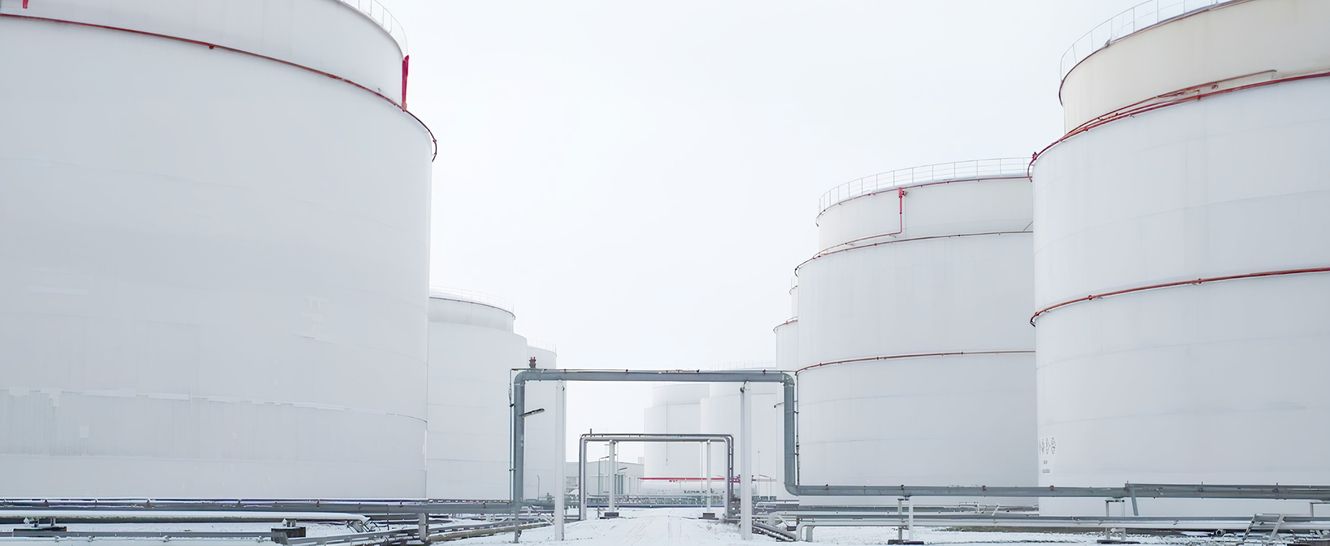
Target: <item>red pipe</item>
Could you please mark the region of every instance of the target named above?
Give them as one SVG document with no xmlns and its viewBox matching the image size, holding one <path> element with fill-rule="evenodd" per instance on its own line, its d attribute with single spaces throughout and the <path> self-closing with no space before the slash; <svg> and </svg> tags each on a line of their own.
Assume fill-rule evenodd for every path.
<svg viewBox="0 0 1330 546">
<path fill-rule="evenodd" d="M 893 236 L 901 234 L 904 230 L 903 217 L 904 212 L 903 201 L 906 194 L 904 188 L 898 188 L 898 230 L 894 232 L 882 234 L 882 236 Z"/>
<path fill-rule="evenodd" d="M 1196 285 L 1213 282 L 1266 277 L 1330 272 L 1330 267 L 1316 267 L 1308 268 L 1266 271 L 1251 273 L 1202 278 L 1154 284 L 1089 295 L 1065 301 L 1040 309 L 1033 314 L 1029 320 L 1030 325 L 1035 327 L 1035 320 L 1042 315 L 1056 309 L 1083 302 L 1132 293 L 1188 285 Z"/>
<path fill-rule="evenodd" d="M 183 37 L 127 28 L 61 19 L 23 15 L 0 13 L 0 17 L 6 17 L 27 20 L 72 25 L 76 26 L 129 33 L 142 36 L 165 39 L 215 49 L 219 49 L 281 64 L 343 82 L 378 97 L 411 116 L 430 134 L 434 149 L 433 156 L 437 159 L 438 151 L 438 142 L 431 129 L 418 117 L 406 110 L 405 101 L 400 106 L 390 98 L 361 84 L 344 77 L 325 71 L 278 58 L 232 47 Z M 27 8 L 27 0 L 25 0 L 23 7 Z"/>
<path fill-rule="evenodd" d="M 916 353 L 858 358 L 823 362 L 807 366 L 796 370 L 796 374 L 811 369 L 842 364 L 915 358 L 953 356 L 986 355 L 1034 354 L 1034 350 L 998 350 L 994 351 L 965 351 L 922 353 Z"/>
<path fill-rule="evenodd" d="M 403 110 L 407 110 L 407 97 L 410 55 L 403 56 L 401 75 L 401 101 L 400 105 Z"/>
</svg>

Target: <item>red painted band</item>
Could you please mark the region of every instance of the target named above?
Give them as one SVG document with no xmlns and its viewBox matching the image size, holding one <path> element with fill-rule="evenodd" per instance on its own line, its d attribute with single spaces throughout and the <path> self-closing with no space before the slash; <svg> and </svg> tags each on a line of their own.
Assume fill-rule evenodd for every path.
<svg viewBox="0 0 1330 546">
<path fill-rule="evenodd" d="M 1035 326 L 1035 322 L 1040 316 L 1053 310 L 1083 302 L 1132 293 L 1174 287 L 1224 281 L 1255 278 L 1330 272 L 1330 267 L 1317 267 L 1295 269 L 1279 270 L 1192 279 L 1154 284 L 1094 294 L 1065 301 L 1039 309 L 1029 319 L 1031 326 Z"/>
<path fill-rule="evenodd" d="M 932 357 L 957 356 L 990 355 L 1033 354 L 1034 350 L 997 350 L 995 351 L 965 351 L 922 353 L 915 353 L 857 358 L 823 362 L 807 366 L 796 370 L 796 374 L 812 369 L 843 364 L 906 359 Z"/>
<path fill-rule="evenodd" d="M 1055 146 L 1077 135 L 1112 122 L 1155 110 L 1195 101 L 1199 101 L 1213 96 L 1289 82 L 1326 77 L 1330 77 L 1330 70 L 1275 79 L 1232 87 L 1204 93 L 1187 94 L 1191 91 L 1220 83 L 1227 80 L 1206 83 L 1163 94 L 1140 101 L 1114 111 L 1101 115 L 1078 126 L 1034 154 L 1027 172 L 1031 176 L 1034 164 L 1040 156 Z M 1163 102 L 1152 102 L 1160 99 Z"/>
<path fill-rule="evenodd" d="M 325 71 L 274 57 L 236 48 L 183 37 L 127 28 L 68 20 L 33 16 L 0 13 L 0 17 L 5 17 L 26 20 L 71 25 L 83 27 L 122 32 L 143 36 L 170 40 L 244 55 L 281 64 L 343 82 L 380 98 L 409 115 L 423 127 L 430 135 L 434 149 L 432 157 L 437 158 L 438 152 L 438 142 L 431 129 L 421 119 L 405 109 L 405 104 L 398 105 L 390 98 L 361 84 L 341 76 Z"/>
</svg>

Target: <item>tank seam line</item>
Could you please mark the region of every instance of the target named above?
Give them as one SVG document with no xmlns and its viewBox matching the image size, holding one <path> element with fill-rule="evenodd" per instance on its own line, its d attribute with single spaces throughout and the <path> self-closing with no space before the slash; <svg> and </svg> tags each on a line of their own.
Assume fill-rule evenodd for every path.
<svg viewBox="0 0 1330 546">
<path fill-rule="evenodd" d="M 1029 322 L 1031 326 L 1036 326 L 1036 320 L 1043 315 L 1055 310 L 1080 303 L 1117 296 L 1141 292 L 1192 285 L 1246 279 L 1318 273 L 1330 273 L 1330 266 L 1264 271 L 1232 275 L 1205 277 L 1152 284 L 1105 292 L 1093 294 L 1060 302 L 1039 309 L 1030 317 Z"/>
<path fill-rule="evenodd" d="M 918 358 L 956 356 L 1002 355 L 1017 354 L 1034 354 L 1035 350 L 991 350 L 989 351 L 962 351 L 896 354 L 827 361 L 805 366 L 796 370 L 796 374 L 812 369 L 836 365 L 845 364 L 894 360 Z"/>
<path fill-rule="evenodd" d="M 968 237 L 1032 234 L 1034 230 L 1020 230 L 1016 231 L 998 231 L 952 234 L 918 237 L 883 241 L 840 249 L 820 252 L 796 266 L 795 270 L 796 276 L 802 267 L 818 259 L 828 256 L 856 250 L 867 249 L 890 244 L 942 239 Z M 877 235 L 864 238 L 868 239 L 889 235 Z"/>
<path fill-rule="evenodd" d="M 124 27 L 46 17 L 5 13 L 0 13 L 0 18 L 8 18 L 59 24 L 64 24 L 97 29 L 128 33 L 143 36 L 164 39 L 214 49 L 218 49 L 280 64 L 343 82 L 381 99 L 414 119 L 430 136 L 434 148 L 431 162 L 437 159 L 438 151 L 437 138 L 430 127 L 423 120 L 389 97 L 362 84 L 337 74 L 276 57 L 238 48 L 185 37 Z"/>
</svg>

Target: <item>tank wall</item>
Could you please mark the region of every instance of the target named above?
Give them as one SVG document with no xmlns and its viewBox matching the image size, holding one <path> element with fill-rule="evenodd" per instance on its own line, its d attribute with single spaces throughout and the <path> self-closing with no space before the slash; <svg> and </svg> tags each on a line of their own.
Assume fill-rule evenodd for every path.
<svg viewBox="0 0 1330 546">
<path fill-rule="evenodd" d="M 1031 255 L 1031 187 L 1027 178 L 958 181 L 908 189 L 904 199 L 904 229 L 896 237 L 874 239 L 821 254 L 799 267 L 797 339 L 787 345 L 796 346 L 799 387 L 800 482 L 806 484 L 878 485 L 889 484 L 1030 485 L 1037 482 L 1033 334 L 1028 322 L 1033 289 Z M 900 197 L 892 192 L 847 201 L 829 208 L 820 219 L 823 244 L 834 245 L 867 234 L 899 230 Z M 986 503 L 1031 504 L 1031 499 L 977 499 L 935 498 L 920 501 L 942 505 L 975 500 Z M 801 500 L 817 504 L 895 502 L 890 499 L 816 497 Z"/>
<path fill-rule="evenodd" d="M 809 370 L 800 374 L 800 426 L 801 484 L 861 484 L 1032 485 L 1036 479 L 1033 356 L 1026 354 L 914 359 L 844 364 Z M 952 503 L 958 499 L 943 499 L 938 501 Z"/>
<path fill-rule="evenodd" d="M 1330 33 L 1325 32 L 1324 22 L 1330 19 L 1330 4 L 1317 0 L 1260 0 L 1233 2 L 1130 35 L 1086 58 L 1066 76 L 1060 93 L 1064 107 L 1066 129 L 1071 129 L 1095 117 L 1152 97 L 1187 88 L 1218 82 L 1220 87 L 1269 79 L 1330 68 Z"/>
<path fill-rule="evenodd" d="M 844 201 L 829 208 L 818 217 L 819 247 L 825 250 L 850 242 L 900 232 L 904 223 L 904 232 L 894 238 L 912 238 L 963 233 L 1029 230 L 1032 213 L 1028 177 L 1017 178 L 964 180 L 913 188 L 905 188 L 905 198 L 901 199 L 895 189 Z"/>
<path fill-rule="evenodd" d="M 441 303 L 431 303 L 429 310 L 429 317 L 431 322 L 436 322 L 475 326 L 488 329 L 513 331 L 515 323 L 515 315 L 511 311 L 489 304 L 471 301 L 463 297 L 434 292 L 431 297 L 431 301 L 437 300 Z"/>
<path fill-rule="evenodd" d="M 510 369 L 526 367 L 527 357 L 526 339 L 506 329 L 431 320 L 429 338 L 429 429 L 427 481 L 426 494 L 432 498 L 467 499 L 505 499 L 509 497 L 509 403 Z M 431 298 L 431 316 L 467 316 L 465 310 L 447 308 L 472 307 L 479 313 L 490 313 L 494 308 L 483 304 Z M 543 413 L 532 418 L 549 417 Z"/>
<path fill-rule="evenodd" d="M 789 371 L 796 369 L 799 363 L 798 342 L 799 321 L 796 319 L 777 326 L 774 330 L 777 340 L 777 353 L 776 368 L 780 370 Z"/>
<path fill-rule="evenodd" d="M 1104 485 L 1128 482 L 1289 483 L 1330 484 L 1330 439 L 1314 432 L 1330 419 L 1330 405 L 1319 392 L 1330 380 L 1323 356 L 1330 345 L 1330 275 L 1316 274 L 1175 287 L 1086 302 L 1053 311 L 1038 318 L 1039 424 L 1043 446 L 1041 483 Z M 1046 152 L 1035 165 L 1037 226 L 1035 248 L 1038 308 L 1088 294 L 1165 282 L 1330 264 L 1330 218 L 1330 164 L 1320 144 L 1330 140 L 1330 81 L 1305 80 L 1236 92 L 1117 121 L 1071 139 Z M 1143 514 L 1201 514 L 1306 511 L 1305 502 L 1142 501 Z M 1046 499 L 1040 503 L 1047 513 L 1094 513 L 1103 508 L 1082 500 Z M 1278 449 L 1232 441 L 1235 430 L 1292 440 L 1298 449 Z M 1261 0 L 1250 4 L 1282 5 L 1286 2 Z"/>
<path fill-rule="evenodd" d="M 0 201 L 0 393 L 0 483 L 14 496 L 282 496 L 286 497 L 417 496 L 423 493 L 425 392 L 400 387 L 424 382 L 431 142 L 423 126 L 394 106 L 349 85 L 265 60 L 121 32 L 0 18 L 0 49 L 42 53 L 0 56 L 0 69 L 10 79 L 43 85 L 0 85 L 0 175 L 6 197 Z M 377 44 L 380 31 L 367 21 L 340 34 L 343 42 Z M 87 10 L 89 17 L 130 10 Z"/>
<path fill-rule="evenodd" d="M 772 449 L 782 444 L 772 439 L 782 437 L 783 427 L 776 426 L 779 421 L 773 414 L 781 414 L 782 408 L 774 406 L 784 398 L 781 386 L 774 384 L 751 384 L 750 404 L 752 415 L 754 494 L 764 496 L 784 496 L 783 475 L 783 450 Z M 701 401 L 702 433 L 729 434 L 734 437 L 734 475 L 739 476 L 739 450 L 743 447 L 740 435 L 740 385 L 732 383 L 717 383 L 710 386 L 709 396 Z M 712 477 L 723 477 L 726 469 L 726 453 L 721 442 L 712 445 L 711 460 Z M 724 483 L 717 481 L 712 486 L 723 487 Z M 705 471 L 698 475 L 705 476 Z"/>
<path fill-rule="evenodd" d="M 644 412 L 644 433 L 702 433 L 701 414 L 701 400 L 710 394 L 708 384 L 672 384 L 653 387 L 653 403 Z M 644 461 L 646 477 L 701 477 L 702 467 L 701 449 L 695 444 L 647 443 L 644 447 Z"/>
<path fill-rule="evenodd" d="M 2 13 L 57 19 L 117 27 L 190 39 L 234 48 L 291 62 L 338 75 L 376 91 L 394 101 L 400 101 L 402 52 L 394 39 L 359 11 L 337 0 L 197 0 L 162 2 L 148 2 L 144 0 L 40 0 L 22 9 L 20 2 L 4 2 L 0 7 Z"/>
<path fill-rule="evenodd" d="M 1033 345 L 1033 330 L 1028 323 L 1031 291 L 1030 234 L 1012 234 L 903 242 L 827 255 L 805 264 L 800 270 L 801 298 L 797 345 L 801 366 L 857 358 L 940 352 L 1010 350 L 1030 350 Z"/>
</svg>

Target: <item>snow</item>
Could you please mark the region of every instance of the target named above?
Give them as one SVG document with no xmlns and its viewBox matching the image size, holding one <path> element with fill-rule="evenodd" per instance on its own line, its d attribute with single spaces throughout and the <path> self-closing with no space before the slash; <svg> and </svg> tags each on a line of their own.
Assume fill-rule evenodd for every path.
<svg viewBox="0 0 1330 546">
<path fill-rule="evenodd" d="M 774 539 L 756 535 L 751 542 L 742 540 L 738 537 L 737 526 L 698 519 L 699 509 L 639 509 L 622 511 L 623 517 L 612 520 L 593 520 L 566 524 L 566 541 L 554 541 L 552 526 L 523 531 L 522 543 L 531 544 L 591 546 L 687 546 L 694 545 L 717 546 L 734 546 L 775 543 Z M 977 532 L 922 528 L 916 527 L 915 538 L 930 544 L 1003 545 L 1014 544 L 1094 544 L 1103 535 L 1087 533 Z M 850 528 L 822 527 L 815 530 L 815 543 L 847 545 L 880 545 L 897 536 L 895 527 Z M 1205 540 L 1180 537 L 1170 538 L 1132 535 L 1131 539 L 1146 544 L 1200 544 Z M 511 542 L 511 533 L 459 541 L 455 544 L 494 544 Z"/>
</svg>

